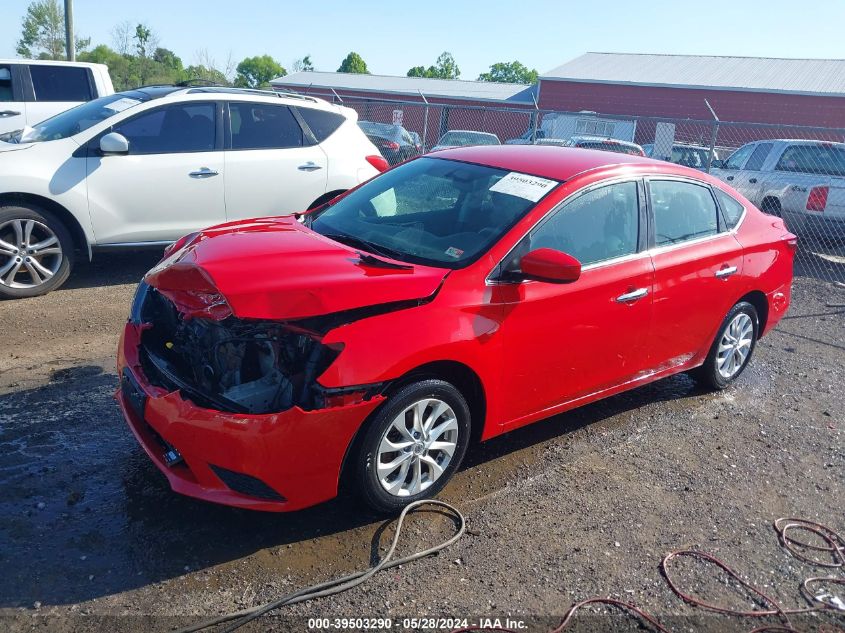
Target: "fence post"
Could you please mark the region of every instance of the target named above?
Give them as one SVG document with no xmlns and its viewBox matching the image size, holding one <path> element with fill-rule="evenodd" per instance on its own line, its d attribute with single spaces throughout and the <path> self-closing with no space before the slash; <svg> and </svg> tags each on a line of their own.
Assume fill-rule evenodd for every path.
<svg viewBox="0 0 845 633">
<path fill-rule="evenodd" d="M 537 99 L 532 91 L 532 98 L 534 103 L 535 109 L 533 113 L 531 119 L 531 135 L 530 140 L 531 144 L 535 144 L 539 120 L 539 109 Z"/>
<path fill-rule="evenodd" d="M 425 104 L 424 109 L 424 122 L 422 140 L 422 153 L 426 153 L 427 137 L 428 121 L 429 111 L 429 107 L 428 102 L 421 90 L 418 91 Z"/>
<path fill-rule="evenodd" d="M 715 151 L 715 147 L 717 140 L 719 128 L 719 118 L 707 99 L 705 99 L 705 103 L 715 121 L 711 125 L 711 130 L 710 143 L 706 168 L 706 173 L 710 173 Z"/>
</svg>

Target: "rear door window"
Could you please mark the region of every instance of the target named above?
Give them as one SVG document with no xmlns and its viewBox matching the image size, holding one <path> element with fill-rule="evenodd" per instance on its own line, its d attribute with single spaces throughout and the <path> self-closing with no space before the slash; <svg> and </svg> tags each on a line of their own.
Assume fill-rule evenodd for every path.
<svg viewBox="0 0 845 633">
<path fill-rule="evenodd" d="M 287 106 L 238 102 L 229 102 L 232 145 L 233 150 L 279 149 L 300 147 L 304 146 L 304 134 L 298 122 Z"/>
<path fill-rule="evenodd" d="M 718 234 L 718 211 L 714 198 L 708 186 L 681 181 L 668 181 L 653 180 L 648 183 L 655 228 L 655 245 L 665 246 Z"/>
<path fill-rule="evenodd" d="M 88 68 L 69 66 L 37 65 L 30 65 L 29 68 L 36 101 L 45 102 L 85 102 L 91 100 L 93 96 L 89 72 Z"/>
<path fill-rule="evenodd" d="M 762 143 L 757 145 L 754 151 L 745 166 L 745 170 L 759 171 L 762 167 L 773 145 L 772 143 Z"/>
<path fill-rule="evenodd" d="M 784 151 L 775 168 L 775 170 L 839 176 L 845 176 L 845 146 L 830 144 L 821 145 L 791 145 Z"/>
<path fill-rule="evenodd" d="M 314 135 L 318 143 L 322 142 L 337 130 L 343 123 L 346 119 L 342 115 L 313 108 L 301 107 L 296 108 L 301 116 Z"/>
</svg>

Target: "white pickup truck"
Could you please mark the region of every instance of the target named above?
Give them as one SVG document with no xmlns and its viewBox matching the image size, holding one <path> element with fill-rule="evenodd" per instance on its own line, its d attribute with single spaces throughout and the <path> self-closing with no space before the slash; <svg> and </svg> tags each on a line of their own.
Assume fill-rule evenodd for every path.
<svg viewBox="0 0 845 633">
<path fill-rule="evenodd" d="M 837 240 L 845 240 L 845 143 L 810 140 L 766 140 L 749 143 L 740 147 L 723 163 L 711 170 L 712 174 L 731 185 L 764 212 L 783 217 L 791 230 L 807 237 Z"/>
<path fill-rule="evenodd" d="M 44 60 L 0 59 L 0 135 L 34 125 L 63 111 L 87 101 L 115 93 L 106 65 L 100 64 Z"/>
</svg>

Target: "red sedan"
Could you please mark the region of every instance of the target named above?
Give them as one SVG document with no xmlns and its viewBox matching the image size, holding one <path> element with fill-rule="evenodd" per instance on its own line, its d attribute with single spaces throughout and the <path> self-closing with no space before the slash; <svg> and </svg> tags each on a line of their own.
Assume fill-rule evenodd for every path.
<svg viewBox="0 0 845 633">
<path fill-rule="evenodd" d="M 300 509 L 336 496 L 340 480 L 349 480 L 372 507 L 388 512 L 437 493 L 457 469 L 471 441 L 484 440 L 567 410 L 686 370 L 709 387 L 722 389 L 737 379 L 750 360 L 757 340 L 780 320 L 789 306 L 795 238 L 780 219 L 764 214 L 723 183 L 700 172 L 663 162 L 601 151 L 535 146 L 496 146 L 448 150 L 406 162 L 309 214 L 229 223 L 184 238 L 172 246 L 139 287 L 119 348 L 119 403 L 134 434 L 177 492 L 218 503 L 273 512 Z"/>
</svg>

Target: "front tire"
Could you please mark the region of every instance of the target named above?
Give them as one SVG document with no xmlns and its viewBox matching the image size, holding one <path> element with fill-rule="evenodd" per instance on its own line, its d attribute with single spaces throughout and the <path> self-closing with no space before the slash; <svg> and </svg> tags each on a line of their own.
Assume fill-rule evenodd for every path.
<svg viewBox="0 0 845 633">
<path fill-rule="evenodd" d="M 407 385 L 391 396 L 370 422 L 357 452 L 355 474 L 358 492 L 366 503 L 378 512 L 392 513 L 415 501 L 433 497 L 442 489 L 460 465 L 469 443 L 471 422 L 469 408 L 462 394 L 451 384 L 441 380 L 422 380 Z"/>
<path fill-rule="evenodd" d="M 751 359 L 759 333 L 759 319 L 756 309 L 752 304 L 742 301 L 733 306 L 724 320 L 703 365 L 690 372 L 691 376 L 704 386 L 718 390 L 724 389 L 738 378 Z"/>
<path fill-rule="evenodd" d="M 73 241 L 65 225 L 48 212 L 39 208 L 20 206 L 2 206 L 0 210 L 0 298 L 23 298 L 43 295 L 61 286 L 69 276 L 73 262 Z"/>
</svg>

